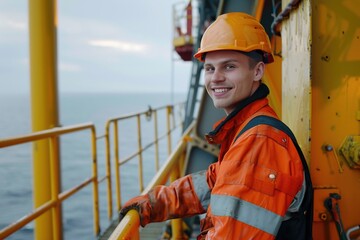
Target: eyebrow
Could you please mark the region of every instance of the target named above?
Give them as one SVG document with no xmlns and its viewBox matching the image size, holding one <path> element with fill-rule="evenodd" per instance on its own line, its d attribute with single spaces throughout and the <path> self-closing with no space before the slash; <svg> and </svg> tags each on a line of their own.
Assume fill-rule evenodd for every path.
<svg viewBox="0 0 360 240">
<path fill-rule="evenodd" d="M 226 64 L 234 62 L 239 63 L 239 61 L 235 59 L 228 59 L 226 60 L 225 60 L 221 62 L 218 63 L 221 65 L 226 65 Z M 215 64 L 209 63 L 205 63 L 204 66 L 212 66 Z"/>
</svg>

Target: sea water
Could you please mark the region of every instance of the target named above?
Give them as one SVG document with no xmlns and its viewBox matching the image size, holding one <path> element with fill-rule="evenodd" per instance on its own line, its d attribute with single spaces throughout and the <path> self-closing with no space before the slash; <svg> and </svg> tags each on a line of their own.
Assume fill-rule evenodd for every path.
<svg viewBox="0 0 360 240">
<path fill-rule="evenodd" d="M 146 110 L 150 107 L 155 108 L 172 103 L 183 102 L 186 94 L 143 93 L 63 93 L 59 95 L 59 113 L 60 125 L 65 126 L 90 122 L 96 125 L 96 136 L 102 136 L 105 132 L 105 124 L 108 119 Z M 0 229 L 28 214 L 33 210 L 33 185 L 32 144 L 30 143 L 0 149 Z M 75 186 L 91 176 L 92 171 L 91 164 L 91 150 L 90 131 L 83 131 L 78 133 L 63 135 L 60 140 L 61 172 L 61 183 L 63 191 Z M 93 232 L 93 194 L 92 185 L 88 185 L 73 196 L 69 198 L 62 204 L 63 216 L 63 229 L 64 239 L 96 239 Z M 2 95 L 0 99 L 0 139 L 31 133 L 30 97 L 25 95 Z M 140 193 L 137 173 L 138 161 L 136 157 L 120 168 L 122 193 L 123 201 Z M 119 124 L 120 140 L 120 158 L 125 156 L 137 150 L 137 138 L 136 124 L 130 123 Z M 99 198 L 100 224 L 103 230 L 110 222 L 107 215 L 107 196 L 106 181 L 99 184 Z M 144 186 L 148 183 L 155 172 L 154 161 L 154 149 L 150 148 L 144 156 L 143 162 L 144 166 Z M 98 173 L 99 177 L 105 177 L 105 140 L 100 138 L 97 142 L 97 151 Z M 6 239 L 33 239 L 34 224 L 32 222 Z M 143 144 L 152 140 L 154 135 L 153 122 L 143 121 L 142 126 L 143 133 L 142 140 Z M 160 163 L 164 162 L 168 153 L 166 143 L 160 143 Z M 116 202 L 115 189 L 115 183 L 112 182 L 113 202 Z M 116 209 L 113 209 L 113 220 L 117 217 Z M 166 126 L 165 122 L 159 119 L 159 125 Z M 114 166 L 112 161 L 112 170 Z"/>
</svg>

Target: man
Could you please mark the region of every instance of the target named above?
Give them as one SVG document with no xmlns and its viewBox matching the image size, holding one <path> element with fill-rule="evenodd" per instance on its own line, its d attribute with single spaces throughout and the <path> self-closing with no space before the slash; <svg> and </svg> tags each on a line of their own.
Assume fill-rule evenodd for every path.
<svg viewBox="0 0 360 240">
<path fill-rule="evenodd" d="M 243 13 L 230 13 L 219 16 L 204 33 L 199 50 L 194 56 L 200 61 L 204 61 L 205 79 L 205 87 L 215 106 L 224 110 L 228 116 L 217 123 L 213 131 L 206 135 L 207 140 L 212 143 L 221 145 L 218 161 L 210 166 L 207 170 L 180 178 L 169 186 L 157 186 L 146 195 L 135 197 L 126 203 L 120 213 L 120 219 L 131 209 L 135 209 L 139 212 L 141 225 L 168 219 L 190 216 L 207 212 L 206 216 L 201 222 L 201 233 L 198 239 L 285 239 L 287 229 L 280 228 L 285 220 L 294 219 L 292 213 L 298 212 L 306 191 L 303 164 L 295 145 L 286 133 L 266 124 L 257 125 L 240 134 L 241 130 L 254 118 L 261 115 L 277 118 L 276 114 L 268 104 L 267 96 L 270 90 L 261 82 L 265 69 L 265 64 L 273 62 L 273 57 L 269 40 L 262 26 L 252 17 Z M 304 236 L 301 239 L 310 239 Z M 300 236 L 305 234 L 300 231 Z"/>
</svg>

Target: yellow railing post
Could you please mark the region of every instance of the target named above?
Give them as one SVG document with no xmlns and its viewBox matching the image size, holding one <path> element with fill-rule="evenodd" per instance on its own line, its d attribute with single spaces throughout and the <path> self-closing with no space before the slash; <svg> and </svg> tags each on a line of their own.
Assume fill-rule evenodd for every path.
<svg viewBox="0 0 360 240">
<path fill-rule="evenodd" d="M 139 181 L 140 192 L 142 192 L 144 188 L 143 181 L 143 158 L 142 151 L 143 153 L 142 144 L 141 127 L 141 116 L 139 115 L 137 115 L 137 119 L 138 135 L 138 149 L 139 165 L 138 169 Z"/>
<path fill-rule="evenodd" d="M 158 133 L 158 125 L 157 110 L 154 110 L 154 134 L 155 150 L 155 168 L 157 172 L 159 169 L 159 150 Z"/>
<path fill-rule="evenodd" d="M 171 221 L 172 235 L 172 239 L 183 239 L 183 236 L 182 219 L 173 219 Z M 172 151 L 172 146 L 171 133 L 170 135 L 171 129 L 171 117 L 173 113 L 173 107 L 171 106 L 167 106 L 167 119 L 168 147 L 168 153 L 170 157 L 170 155 Z M 180 163 L 178 163 L 174 168 L 172 172 L 170 177 L 170 181 L 172 182 L 179 178 L 180 174 L 179 171 L 181 170 L 179 169 Z"/>
<path fill-rule="evenodd" d="M 51 200 L 55 202 L 56 203 L 54 207 L 52 209 L 52 219 L 53 231 L 53 235 L 52 239 L 56 240 L 60 240 L 62 237 L 62 229 L 60 228 L 62 220 L 61 211 L 61 204 L 59 201 L 60 185 L 60 164 L 58 156 L 59 155 L 58 150 L 58 140 L 56 136 L 50 138 L 50 160 L 49 158 L 50 164 L 50 174 L 51 182 L 50 180 L 51 188 Z"/>
<path fill-rule="evenodd" d="M 30 63 L 31 95 L 32 131 L 35 132 L 59 126 L 58 117 L 57 80 L 57 47 L 56 30 L 57 26 L 56 9 L 56 0 L 31 0 L 29 3 L 29 21 Z M 34 207 L 37 208 L 52 198 L 51 189 L 49 142 L 46 140 L 40 140 L 33 143 L 33 163 Z M 34 239 L 52 239 L 56 234 L 61 240 L 62 226 L 60 221 L 57 226 L 59 230 L 55 233 L 53 227 L 56 224 L 51 221 L 58 217 L 52 216 L 52 210 L 44 214 L 35 220 Z M 52 156 L 53 161 L 58 161 L 59 156 Z M 57 142 L 54 142 L 52 148 L 58 148 Z M 60 206 L 58 206 L 57 214 L 61 214 Z M 55 187 L 60 189 L 60 186 Z"/>
<path fill-rule="evenodd" d="M 118 122 L 116 121 L 114 121 L 114 148 L 115 156 L 114 163 L 115 171 L 116 187 L 117 205 L 117 211 L 120 211 L 121 207 L 121 185 L 120 181 L 121 181 L 120 177 L 120 173 L 119 156 L 118 130 Z"/>
<path fill-rule="evenodd" d="M 172 113 L 172 106 L 167 106 L 167 125 L 168 147 L 168 155 L 170 155 L 172 150 L 172 144 L 170 132 L 171 132 L 171 122 L 170 117 Z"/>
<path fill-rule="evenodd" d="M 183 232 L 182 223 L 183 223 L 182 219 L 178 218 L 176 219 L 172 219 L 171 221 L 172 235 L 172 239 L 176 240 L 179 239 L 183 239 Z M 175 164 L 174 169 L 173 169 L 170 177 L 170 181 L 172 182 L 179 178 L 179 164 Z"/>
<path fill-rule="evenodd" d="M 93 204 L 94 224 L 94 232 L 97 236 L 100 232 L 100 226 L 99 205 L 99 198 L 98 183 L 97 162 L 97 152 L 96 135 L 96 131 L 95 127 L 92 127 L 91 130 L 92 160 L 92 168 L 93 188 Z"/>
<path fill-rule="evenodd" d="M 106 158 L 106 170 L 107 188 L 107 192 L 108 212 L 108 219 L 111 219 L 112 217 L 112 187 L 111 168 L 111 163 L 110 144 L 110 134 L 109 130 L 111 121 L 106 122 L 105 138 Z M 116 172 L 117 166 L 117 165 L 114 165 L 115 170 Z"/>
</svg>

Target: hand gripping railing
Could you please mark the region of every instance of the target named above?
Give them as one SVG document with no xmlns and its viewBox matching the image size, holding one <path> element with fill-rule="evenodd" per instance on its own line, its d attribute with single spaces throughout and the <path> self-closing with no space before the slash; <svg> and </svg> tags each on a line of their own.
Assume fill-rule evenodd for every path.
<svg viewBox="0 0 360 240">
<path fill-rule="evenodd" d="M 184 133 L 181 138 L 179 142 L 174 150 L 168 158 L 162 167 L 155 176 L 150 183 L 141 194 L 145 194 L 151 190 L 155 185 L 165 184 L 170 176 L 170 180 L 173 181 L 178 178 L 183 166 L 183 160 L 185 159 L 185 155 L 187 143 L 191 138 L 189 137 L 194 128 L 195 123 L 192 123 Z M 113 232 L 108 240 L 129 240 L 127 239 L 135 240 L 139 239 L 139 233 L 140 221 L 138 213 L 134 210 L 130 210 L 126 215 Z M 179 239 L 175 236 L 182 236 L 182 229 L 181 222 L 177 219 L 173 219 L 172 225 L 173 231 L 172 231 L 174 239 Z M 176 173 L 171 175 L 170 173 Z"/>
</svg>

